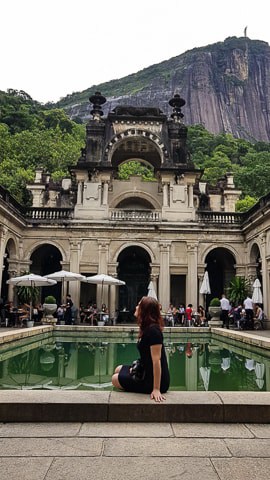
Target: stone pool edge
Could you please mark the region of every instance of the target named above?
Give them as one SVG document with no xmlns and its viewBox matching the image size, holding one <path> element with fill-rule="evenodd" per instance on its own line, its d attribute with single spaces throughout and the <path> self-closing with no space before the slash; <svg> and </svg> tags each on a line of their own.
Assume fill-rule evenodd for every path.
<svg viewBox="0 0 270 480">
<path fill-rule="evenodd" d="M 156 404 L 150 400 L 149 395 L 144 395 L 114 391 L 106 392 L 69 391 L 7 390 L 0 392 L 0 422 L 148 422 L 227 423 L 270 423 L 270 392 L 199 392 L 195 391 L 187 392 L 177 392 L 173 391 L 166 394 L 166 401 L 160 404 Z M 76 325 L 71 327 L 62 327 L 42 326 L 29 329 L 19 329 L 15 331 L 1 332 L 0 337 L 0 344 L 57 330 L 71 332 L 92 330 L 101 331 L 104 327 L 81 327 Z M 211 332 L 219 336 L 240 340 L 246 343 L 270 349 L 270 339 L 258 335 L 254 336 L 249 332 L 226 330 L 219 328 L 212 328 Z M 176 327 L 165 329 L 169 333 L 196 333 L 209 331 L 209 329 L 187 328 Z M 105 327 L 106 331 L 129 332 L 132 327 Z"/>
<path fill-rule="evenodd" d="M 160 404 L 154 403 L 148 395 L 137 394 L 114 391 L 110 392 L 56 391 L 20 391 L 0 391 L 0 422 L 137 422 L 224 423 L 270 423 L 270 392 L 167 392 L 166 401 Z"/>
</svg>

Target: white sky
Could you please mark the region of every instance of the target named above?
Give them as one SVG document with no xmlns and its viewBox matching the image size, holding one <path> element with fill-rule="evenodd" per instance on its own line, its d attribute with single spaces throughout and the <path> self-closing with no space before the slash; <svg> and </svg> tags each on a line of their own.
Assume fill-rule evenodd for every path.
<svg viewBox="0 0 270 480">
<path fill-rule="evenodd" d="M 269 0 L 195 0 L 4 0 L 0 0 L 0 90 L 11 88 L 25 91 L 39 102 L 56 101 L 68 94 L 86 89 L 95 84 L 126 76 L 154 64 L 181 54 L 190 49 L 221 41 L 230 36 L 243 36 L 245 26 L 249 38 L 270 42 L 270 29 L 269 25 L 270 11 Z"/>
</svg>

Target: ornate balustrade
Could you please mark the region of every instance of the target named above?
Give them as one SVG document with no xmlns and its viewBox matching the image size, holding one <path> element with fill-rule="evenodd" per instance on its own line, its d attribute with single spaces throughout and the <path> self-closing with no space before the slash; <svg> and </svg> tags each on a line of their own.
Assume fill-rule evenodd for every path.
<svg viewBox="0 0 270 480">
<path fill-rule="evenodd" d="M 223 212 L 203 211 L 198 211 L 197 216 L 198 214 L 198 219 L 199 223 L 205 223 L 226 224 L 235 224 L 240 225 L 243 221 L 244 217 L 242 213 L 230 212 Z"/>
<path fill-rule="evenodd" d="M 26 208 L 25 215 L 27 219 L 36 220 L 67 220 L 73 218 L 73 208 L 50 208 L 34 207 Z"/>
<path fill-rule="evenodd" d="M 111 220 L 114 221 L 136 221 L 141 222 L 139 221 L 145 222 L 143 221 L 150 222 L 155 222 L 160 221 L 160 212 L 155 211 L 143 210 L 122 210 L 116 209 L 118 210 L 112 210 L 111 213 Z"/>
</svg>

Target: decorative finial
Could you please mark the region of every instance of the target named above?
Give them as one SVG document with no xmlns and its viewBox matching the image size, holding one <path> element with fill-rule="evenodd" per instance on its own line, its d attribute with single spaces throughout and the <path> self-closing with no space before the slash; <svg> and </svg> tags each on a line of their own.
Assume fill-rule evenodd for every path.
<svg viewBox="0 0 270 480">
<path fill-rule="evenodd" d="M 95 94 L 90 97 L 89 100 L 93 105 L 93 108 L 90 113 L 93 115 L 93 119 L 99 121 L 101 117 L 102 115 L 103 117 L 103 112 L 101 108 L 101 104 L 102 105 L 106 102 L 106 98 L 103 96 L 102 96 L 100 92 L 95 92 Z"/>
<path fill-rule="evenodd" d="M 175 94 L 173 98 L 169 101 L 169 105 L 173 107 L 173 113 L 171 114 L 171 118 L 173 118 L 175 122 L 179 122 L 181 118 L 185 117 L 184 116 L 181 111 L 181 106 L 182 108 L 185 104 L 186 103 L 184 99 L 181 98 L 179 94 Z"/>
</svg>

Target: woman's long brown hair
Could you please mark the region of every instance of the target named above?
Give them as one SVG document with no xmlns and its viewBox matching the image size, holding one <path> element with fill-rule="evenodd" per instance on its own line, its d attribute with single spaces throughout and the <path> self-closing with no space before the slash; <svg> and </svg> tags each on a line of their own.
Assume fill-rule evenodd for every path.
<svg viewBox="0 0 270 480">
<path fill-rule="evenodd" d="M 160 305 L 157 300 L 151 297 L 146 297 L 146 296 L 141 299 L 139 305 L 137 321 L 139 328 L 139 337 L 141 337 L 145 329 L 151 325 L 157 325 L 160 329 L 162 331 L 164 327 L 164 322 L 160 312 Z"/>
</svg>

